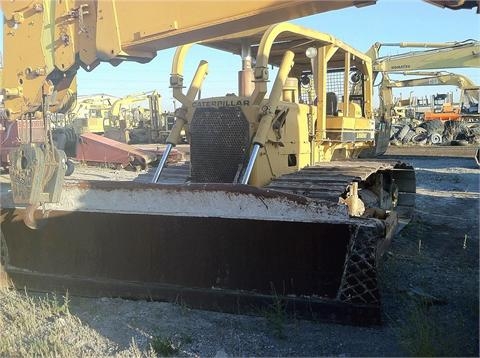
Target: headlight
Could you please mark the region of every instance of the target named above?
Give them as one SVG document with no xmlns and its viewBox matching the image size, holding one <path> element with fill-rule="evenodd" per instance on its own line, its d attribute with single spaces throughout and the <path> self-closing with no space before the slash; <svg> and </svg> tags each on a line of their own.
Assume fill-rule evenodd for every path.
<svg viewBox="0 0 480 358">
<path fill-rule="evenodd" d="M 317 55 L 317 49 L 313 47 L 308 47 L 310 48 L 307 48 L 306 52 L 306 56 L 311 59 L 315 58 Z"/>
</svg>

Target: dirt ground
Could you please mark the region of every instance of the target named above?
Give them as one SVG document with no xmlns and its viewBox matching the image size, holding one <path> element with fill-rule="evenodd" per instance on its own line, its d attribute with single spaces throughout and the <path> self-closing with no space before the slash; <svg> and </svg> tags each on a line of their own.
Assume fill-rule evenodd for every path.
<svg viewBox="0 0 480 358">
<path fill-rule="evenodd" d="M 151 344 L 159 355 L 224 357 L 229 356 L 479 356 L 479 170 L 472 158 L 400 157 L 415 166 L 417 178 L 416 210 L 413 220 L 394 240 L 382 263 L 381 277 L 384 323 L 381 327 L 357 327 L 297 320 L 286 316 L 281 309 L 263 312 L 257 316 L 244 316 L 195 310 L 180 304 L 125 300 L 117 298 L 92 298 L 70 297 L 69 311 L 80 323 L 108 343 L 109 351 L 93 350 L 94 354 L 105 355 L 128 350 L 133 339 L 140 351 L 146 353 Z"/>
</svg>

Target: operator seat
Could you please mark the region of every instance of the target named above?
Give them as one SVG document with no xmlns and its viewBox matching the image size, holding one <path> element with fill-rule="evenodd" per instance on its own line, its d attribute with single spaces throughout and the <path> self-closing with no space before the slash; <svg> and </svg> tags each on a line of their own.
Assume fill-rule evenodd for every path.
<svg viewBox="0 0 480 358">
<path fill-rule="evenodd" d="M 326 115 L 331 115 L 335 116 L 339 115 L 337 110 L 338 104 L 337 95 L 333 92 L 327 92 L 326 95 Z"/>
</svg>

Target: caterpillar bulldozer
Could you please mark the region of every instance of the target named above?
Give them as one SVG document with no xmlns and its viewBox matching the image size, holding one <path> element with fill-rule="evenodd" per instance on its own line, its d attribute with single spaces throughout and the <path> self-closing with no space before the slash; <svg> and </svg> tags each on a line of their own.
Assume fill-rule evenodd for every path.
<svg viewBox="0 0 480 358">
<path fill-rule="evenodd" d="M 83 98 L 77 98 L 76 104 L 68 111 L 68 121 L 67 125 L 71 126 L 75 131 L 77 133 L 90 132 L 102 134 L 104 131 L 104 118 L 107 116 L 113 101 L 115 101 L 114 97 L 106 95 L 96 95 Z"/>
<path fill-rule="evenodd" d="M 244 313 L 279 300 L 299 317 L 310 317 L 357 324 L 377 324 L 381 319 L 377 269 L 381 255 L 396 232 L 408 222 L 414 208 L 415 176 L 412 166 L 397 161 L 356 159 L 361 153 L 376 147 L 372 100 L 373 71 L 371 58 L 332 36 L 287 23 L 261 27 L 301 16 L 371 3 L 366 1 L 284 1 L 227 3 L 203 2 L 203 16 L 191 16 L 196 2 L 167 3 L 114 1 L 67 1 L 43 2 L 18 1 L 3 2 L 5 45 L 2 120 L 22 123 L 21 145 L 11 152 L 10 185 L 1 185 L 1 217 L 0 274 L 19 287 L 95 296 L 104 295 L 182 302 L 193 307 Z M 132 182 L 65 179 L 65 154 L 54 145 L 48 120 L 75 88 L 75 73 L 80 66 L 91 72 L 101 60 L 116 65 L 125 60 L 149 62 L 158 50 L 179 45 L 174 57 L 170 82 L 175 98 L 183 104 L 175 112 L 176 122 L 167 140 L 167 147 L 154 174 Z M 183 68 L 189 44 L 197 43 L 242 55 L 238 95 L 195 100 L 208 71 L 208 62 L 201 61 L 185 94 Z M 187 132 L 192 156 L 187 168 L 166 165 L 169 151 L 180 141 L 182 128 Z M 279 67 L 271 88 L 268 88 L 270 65 Z"/>
</svg>

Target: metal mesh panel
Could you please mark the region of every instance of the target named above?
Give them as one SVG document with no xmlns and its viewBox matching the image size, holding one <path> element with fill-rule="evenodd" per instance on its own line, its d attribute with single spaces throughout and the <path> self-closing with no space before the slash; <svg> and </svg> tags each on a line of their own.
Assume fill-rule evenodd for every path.
<svg viewBox="0 0 480 358">
<path fill-rule="evenodd" d="M 356 229 L 368 231 L 362 235 L 358 235 L 358 231 L 354 236 L 350 244 L 349 250 L 346 257 L 342 282 L 339 289 L 337 298 L 343 302 L 365 304 L 378 304 L 380 300 L 377 278 L 376 259 L 376 249 L 378 242 L 378 238 L 374 233 L 369 233 L 367 228 L 358 228 Z"/>
<path fill-rule="evenodd" d="M 344 71 L 335 70 L 327 73 L 327 92 L 333 92 L 336 94 L 339 101 L 343 103 L 344 87 Z M 360 72 L 357 72 L 355 68 L 352 68 L 350 71 L 351 76 L 355 75 L 360 76 L 360 79 L 358 83 L 355 83 L 349 80 L 349 95 L 356 95 L 358 96 L 363 95 L 363 80 L 361 77 L 362 76 Z"/>
<path fill-rule="evenodd" d="M 343 102 L 344 87 L 344 71 L 337 71 L 333 72 L 328 72 L 327 75 L 326 92 L 331 92 L 335 93 L 339 102 Z"/>
<path fill-rule="evenodd" d="M 226 183 L 232 183 L 239 168 L 244 162 L 249 143 L 249 124 L 239 107 L 221 107 L 219 108 L 196 108 L 190 128 L 191 140 L 190 150 L 191 152 L 191 178 L 192 182 Z"/>
<path fill-rule="evenodd" d="M 338 102 L 343 102 L 344 88 L 344 70 L 335 70 L 327 72 L 326 91 L 328 93 L 335 93 Z M 315 104 L 314 100 L 316 97 L 314 87 L 314 79 L 311 73 L 303 73 L 302 76 L 309 79 L 308 85 L 302 85 L 300 91 L 300 97 L 301 103 L 310 104 Z M 349 83 L 349 95 L 356 95 L 363 99 L 363 91 L 362 80 L 360 83 L 356 85 L 352 82 Z M 355 98 L 350 98 L 350 100 L 356 102 L 363 107 L 363 103 Z M 355 73 L 355 69 L 351 69 L 351 74 Z"/>
</svg>

